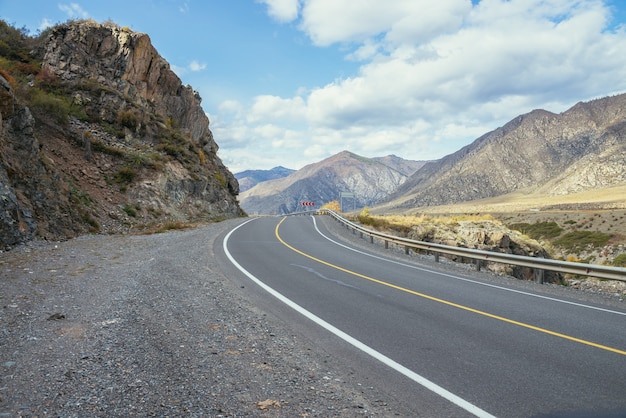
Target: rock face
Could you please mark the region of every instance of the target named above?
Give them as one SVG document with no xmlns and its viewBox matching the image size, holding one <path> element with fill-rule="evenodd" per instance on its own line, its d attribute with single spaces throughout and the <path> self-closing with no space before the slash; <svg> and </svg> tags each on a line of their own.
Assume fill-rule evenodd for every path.
<svg viewBox="0 0 626 418">
<path fill-rule="evenodd" d="M 39 53 L 43 55 L 43 68 L 51 71 L 64 81 L 95 81 L 101 86 L 105 86 L 118 93 L 104 98 L 112 104 L 124 106 L 124 101 L 129 101 L 156 114 L 174 121 L 183 132 L 188 134 L 193 141 L 203 142 L 212 149 L 217 149 L 209 130 L 209 120 L 200 105 L 201 100 L 198 94 L 189 86 L 183 86 L 179 78 L 152 45 L 148 35 L 134 32 L 114 25 L 101 25 L 88 22 L 80 22 L 60 26 L 54 29 Z M 119 110 L 114 108 L 105 110 Z"/>
<path fill-rule="evenodd" d="M 237 181 L 217 156 L 218 147 L 209 128 L 209 120 L 200 105 L 202 99 L 190 86 L 184 86 L 152 45 L 148 36 L 109 24 L 81 21 L 57 26 L 37 41 L 32 54 L 43 64 L 27 76 L 31 81 L 25 84 L 8 75 L 0 78 L 0 106 L 2 129 L 0 144 L 0 246 L 10 246 L 36 237 L 62 239 L 88 232 L 116 232 L 174 221 L 190 222 L 211 220 L 243 215 L 236 199 L 239 189 Z"/>
<path fill-rule="evenodd" d="M 374 204 L 387 196 L 406 180 L 407 176 L 395 169 L 373 159 L 363 158 L 346 150 L 318 163 L 309 165 L 284 178 L 263 182 L 244 192 L 240 196 L 241 206 L 250 214 L 284 214 L 294 212 L 301 209 L 300 205 L 302 201 L 313 201 L 317 207 L 335 200 L 340 201 L 340 192 L 350 192 L 354 194 L 354 202 L 351 197 L 344 199 L 344 207 L 348 210 Z"/>
<path fill-rule="evenodd" d="M 55 236 L 71 235 L 74 230 L 79 233 L 88 230 L 80 226 L 80 215 L 72 211 L 67 192 L 67 184 L 61 180 L 60 176 L 49 167 L 47 159 L 41 151 L 41 146 L 35 135 L 35 120 L 29 108 L 18 103 L 11 87 L 5 78 L 0 76 L 0 120 L 2 124 L 0 143 L 0 215 L 0 246 L 12 246 L 31 239 L 40 229 L 45 230 Z"/>
<path fill-rule="evenodd" d="M 578 104 L 562 114 L 555 114 L 539 109 L 516 118 L 504 126 L 486 134 L 462 149 L 437 161 L 427 163 L 405 182 L 389 199 L 397 207 L 404 208 L 440 205 L 463 202 L 500 195 L 520 190 L 541 192 L 554 195 L 565 194 L 626 183 L 626 94 Z"/>
<path fill-rule="evenodd" d="M 523 236 L 520 232 L 507 228 L 500 223 L 487 220 L 483 220 L 479 222 L 471 221 L 460 221 L 452 223 L 422 223 L 412 226 L 406 234 L 408 238 L 420 241 L 431 242 L 458 247 L 471 248 L 501 253 L 544 258 L 551 258 L 547 251 L 537 242 Z M 509 266 L 498 263 L 489 263 L 484 267 L 498 273 L 505 273 L 524 280 L 534 280 L 534 273 L 533 269 L 516 266 Z M 559 281 L 559 275 L 546 270 L 544 280 L 551 282 Z"/>
<path fill-rule="evenodd" d="M 36 153 L 33 157 L 31 152 L 38 149 L 37 143 L 33 135 L 32 116 L 29 110 L 16 102 L 11 86 L 5 78 L 0 76 L 0 122 L 2 122 L 2 139 L 0 143 L 2 154 L 13 151 L 17 158 L 24 156 L 28 158 L 38 157 Z M 10 183 L 7 168 L 12 171 L 12 167 L 6 167 L 3 163 L 0 167 L 0 235 L 3 244 L 14 245 L 22 241 L 32 233 L 32 216 L 28 211 L 23 211 L 19 204 L 14 190 Z M 22 136 L 22 140 L 12 141 Z M 18 132 L 22 131 L 21 136 Z"/>
</svg>

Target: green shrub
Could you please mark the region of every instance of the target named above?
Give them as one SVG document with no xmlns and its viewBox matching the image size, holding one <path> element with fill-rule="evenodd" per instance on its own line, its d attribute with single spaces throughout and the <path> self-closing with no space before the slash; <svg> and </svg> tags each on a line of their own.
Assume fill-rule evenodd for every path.
<svg viewBox="0 0 626 418">
<path fill-rule="evenodd" d="M 91 141 L 91 147 L 93 151 L 101 152 L 112 156 L 119 157 L 123 157 L 125 154 L 124 150 L 117 148 L 113 146 L 110 146 L 94 138 Z"/>
<path fill-rule="evenodd" d="M 185 153 L 185 149 L 181 146 L 176 144 L 168 143 L 161 143 L 154 148 L 159 151 L 162 151 L 171 156 L 177 159 L 181 159 Z"/>
<path fill-rule="evenodd" d="M 29 103 L 30 107 L 43 113 L 45 113 L 56 118 L 58 122 L 64 125 L 68 125 L 69 119 L 71 102 L 69 98 L 49 93 L 37 88 L 32 88 L 29 93 Z"/>
<path fill-rule="evenodd" d="M 216 173 L 215 172 L 214 177 L 223 188 L 225 188 L 227 185 L 227 181 L 225 177 L 220 173 Z"/>
<path fill-rule="evenodd" d="M 626 267 L 626 253 L 616 256 L 615 259 L 613 261 L 613 265 L 617 267 Z"/>
<path fill-rule="evenodd" d="M 76 203 L 79 203 L 87 207 L 91 207 L 93 200 L 88 193 L 80 189 L 75 187 L 70 187 L 70 200 Z"/>
<path fill-rule="evenodd" d="M 128 215 L 132 217 L 136 217 L 137 215 L 137 213 L 134 207 L 130 205 L 126 204 L 121 209 Z"/>
<path fill-rule="evenodd" d="M 563 230 L 556 222 L 552 221 L 547 222 L 537 222 L 533 224 L 525 223 L 517 223 L 509 225 L 510 230 L 511 229 L 517 230 L 534 239 L 550 239 L 558 237 L 562 232 Z"/>
<path fill-rule="evenodd" d="M 565 234 L 553 242 L 554 245 L 561 247 L 570 251 L 580 251 L 589 246 L 595 248 L 604 246 L 612 236 L 610 234 L 588 231 L 573 231 Z"/>
<path fill-rule="evenodd" d="M 133 110 L 120 110 L 117 114 L 117 121 L 120 125 L 132 130 L 136 129 L 140 122 L 140 117 L 138 112 Z"/>
<path fill-rule="evenodd" d="M 123 185 L 127 185 L 131 183 L 136 177 L 138 173 L 136 169 L 132 167 L 127 166 L 123 166 L 115 175 L 115 181 L 119 184 Z"/>
<path fill-rule="evenodd" d="M 7 23 L 3 20 L 0 20 L 0 55 L 14 61 L 27 62 L 31 59 L 30 53 L 30 48 L 28 44 L 28 29 L 24 27 L 20 29 L 13 26 Z"/>
</svg>

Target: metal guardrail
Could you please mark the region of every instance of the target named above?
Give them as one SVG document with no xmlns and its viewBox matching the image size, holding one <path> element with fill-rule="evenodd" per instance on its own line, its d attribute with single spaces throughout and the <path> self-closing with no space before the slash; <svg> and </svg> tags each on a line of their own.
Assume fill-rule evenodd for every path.
<svg viewBox="0 0 626 418">
<path fill-rule="evenodd" d="M 329 215 L 353 230 L 370 237 L 370 243 L 376 238 L 384 241 L 387 249 L 390 242 L 404 247 L 407 254 L 411 248 L 415 248 L 433 253 L 437 262 L 440 254 L 453 255 L 474 260 L 478 271 L 481 267 L 482 262 L 494 262 L 531 268 L 535 269 L 535 275 L 536 281 L 543 283 L 543 271 L 548 270 L 557 272 L 588 276 L 603 279 L 626 281 L 626 268 L 581 263 L 500 253 L 482 250 L 457 247 L 408 239 L 386 234 L 365 228 L 340 216 L 332 210 L 322 209 L 316 212 Z"/>
</svg>

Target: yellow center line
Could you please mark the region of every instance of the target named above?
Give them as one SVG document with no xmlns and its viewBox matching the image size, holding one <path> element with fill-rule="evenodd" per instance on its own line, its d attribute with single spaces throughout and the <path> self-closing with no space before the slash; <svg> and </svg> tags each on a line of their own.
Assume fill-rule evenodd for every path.
<svg viewBox="0 0 626 418">
<path fill-rule="evenodd" d="M 449 301 L 435 297 L 409 289 L 343 268 L 312 256 L 286 243 L 279 235 L 279 229 L 281 225 L 286 218 L 284 216 L 275 228 L 275 236 L 284 246 L 301 255 L 324 265 L 372 282 L 433 301 L 480 315 L 508 323 L 575 342 L 626 356 L 626 351 L 610 347 L 589 341 L 528 324 L 493 314 Z"/>
</svg>

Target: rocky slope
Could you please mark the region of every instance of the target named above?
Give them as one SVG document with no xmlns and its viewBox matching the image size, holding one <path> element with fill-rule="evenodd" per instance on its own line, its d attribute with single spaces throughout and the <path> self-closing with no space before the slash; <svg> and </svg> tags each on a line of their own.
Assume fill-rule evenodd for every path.
<svg viewBox="0 0 626 418">
<path fill-rule="evenodd" d="M 300 202 L 305 201 L 313 201 L 317 207 L 334 200 L 340 200 L 340 192 L 354 192 L 354 203 L 351 198 L 346 201 L 350 207 L 360 207 L 374 204 L 382 200 L 406 180 L 407 176 L 397 169 L 379 161 L 362 157 L 347 151 L 343 151 L 318 163 L 311 164 L 284 178 L 261 183 L 240 194 L 240 204 L 245 211 L 251 214 L 279 214 L 290 213 L 300 209 Z M 404 166 L 411 164 L 407 162 Z"/>
<path fill-rule="evenodd" d="M 32 47 L 28 58 L 22 53 L 19 62 L 6 52 L 0 68 L 0 107 L 2 127 L 0 152 L 0 245 L 9 246 L 37 236 L 47 238 L 65 238 L 88 232 L 116 232 L 134 227 L 176 221 L 201 221 L 242 215 L 236 199 L 239 189 L 237 181 L 217 156 L 218 147 L 209 128 L 209 120 L 200 105 L 201 97 L 189 86 L 184 86 L 152 45 L 149 36 L 110 23 L 101 24 L 91 21 L 75 21 L 52 28 L 37 39 L 13 38 L 11 53 L 25 49 L 18 39 Z"/>
<path fill-rule="evenodd" d="M 281 166 L 277 166 L 269 170 L 247 170 L 234 174 L 239 183 L 240 191 L 241 193 L 253 187 L 257 184 L 261 182 L 283 178 L 295 172 L 296 170 L 286 168 Z"/>
<path fill-rule="evenodd" d="M 539 192 L 548 195 L 562 195 L 587 190 L 626 184 L 626 94 L 578 104 L 560 115 L 543 110 L 536 110 L 516 118 L 504 126 L 486 134 L 462 149 L 437 161 L 427 163 L 405 182 L 389 199 L 391 207 L 406 208 L 442 205 L 491 197 L 516 191 Z"/>
<path fill-rule="evenodd" d="M 428 161 L 423 161 L 407 160 L 402 158 L 395 155 L 390 155 L 382 157 L 375 157 L 371 159 L 375 161 L 383 164 L 398 171 L 404 175 L 408 177 L 415 173 L 418 169 L 422 167 Z"/>
</svg>

